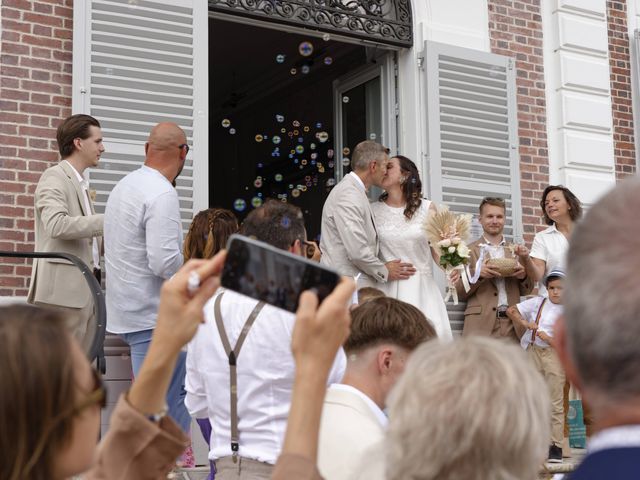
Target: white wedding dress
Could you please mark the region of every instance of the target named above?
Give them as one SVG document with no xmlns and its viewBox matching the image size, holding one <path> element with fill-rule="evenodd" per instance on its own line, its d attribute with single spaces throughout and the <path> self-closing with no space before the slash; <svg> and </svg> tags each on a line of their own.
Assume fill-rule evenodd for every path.
<svg viewBox="0 0 640 480">
<path fill-rule="evenodd" d="M 373 202 L 372 209 L 380 243 L 380 255 L 384 262 L 396 259 L 412 263 L 417 271 L 409 279 L 371 285 L 385 292 L 387 296 L 399 299 L 415 306 L 423 312 L 433 325 L 440 339 L 453 339 L 448 316 L 442 293 L 438 287 L 433 277 L 432 268 L 433 262 L 429 245 L 424 230 L 424 225 L 431 201 L 423 200 L 419 208 L 410 221 L 404 215 L 404 207 L 391 207 L 383 202 Z"/>
</svg>

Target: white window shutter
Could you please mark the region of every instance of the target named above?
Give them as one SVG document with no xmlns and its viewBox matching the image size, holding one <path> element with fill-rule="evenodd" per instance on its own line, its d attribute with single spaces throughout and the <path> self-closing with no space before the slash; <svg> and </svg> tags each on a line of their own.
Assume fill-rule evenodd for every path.
<svg viewBox="0 0 640 480">
<path fill-rule="evenodd" d="M 189 145 L 193 146 L 183 170 L 176 182 L 184 228 L 188 228 L 195 209 L 206 207 L 206 198 L 194 207 L 194 177 L 206 183 L 208 159 L 207 130 L 208 81 L 207 76 L 207 3 L 197 0 L 75 0 L 74 5 L 74 78 L 73 113 L 89 113 L 101 122 L 106 150 L 97 168 L 91 170 L 89 176 L 92 189 L 96 190 L 96 210 L 103 213 L 109 193 L 117 182 L 128 173 L 140 167 L 144 161 L 144 144 L 152 127 L 160 121 L 176 122 L 186 133 Z M 193 169 L 196 157 L 198 166 Z"/>
<path fill-rule="evenodd" d="M 516 97 L 515 70 L 512 58 L 433 42 L 426 42 L 427 113 L 428 123 L 428 160 L 432 198 L 436 201 L 445 203 L 454 211 L 477 215 L 479 203 L 484 196 L 503 197 L 507 204 L 507 220 L 504 233 L 508 237 L 522 237 L 522 231 Z"/>
</svg>

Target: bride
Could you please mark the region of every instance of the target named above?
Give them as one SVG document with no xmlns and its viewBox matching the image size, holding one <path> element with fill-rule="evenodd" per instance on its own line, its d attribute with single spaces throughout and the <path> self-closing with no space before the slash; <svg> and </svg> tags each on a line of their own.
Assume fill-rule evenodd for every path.
<svg viewBox="0 0 640 480">
<path fill-rule="evenodd" d="M 432 255 L 437 264 L 438 260 L 436 252 L 430 248 L 423 227 L 429 210 L 435 211 L 435 206 L 428 200 L 422 198 L 422 185 L 416 165 L 408 158 L 399 155 L 390 159 L 387 165 L 387 173 L 382 183 L 382 188 L 386 191 L 371 205 L 380 242 L 380 251 L 382 259 L 399 259 L 413 264 L 417 272 L 408 279 L 375 284 L 389 296 L 407 302 L 419 308 L 432 323 L 440 339 L 451 339 L 452 335 L 448 315 L 441 291 L 433 278 L 432 269 Z"/>
</svg>

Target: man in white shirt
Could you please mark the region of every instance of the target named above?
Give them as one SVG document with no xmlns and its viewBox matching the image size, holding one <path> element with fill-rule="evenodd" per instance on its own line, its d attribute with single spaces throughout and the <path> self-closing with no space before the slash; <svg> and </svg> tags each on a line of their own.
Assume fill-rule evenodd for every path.
<svg viewBox="0 0 640 480">
<path fill-rule="evenodd" d="M 186 404 L 191 414 L 198 418 L 209 417 L 212 429 L 209 459 L 216 462 L 216 479 L 268 479 L 282 447 L 293 386 L 295 366 L 290 347 L 295 315 L 266 304 L 260 311 L 246 336 L 237 360 L 237 420 L 238 440 L 236 446 L 232 447 L 232 421 L 230 394 L 230 365 L 216 321 L 215 304 L 219 300 L 221 321 L 231 349 L 235 346 L 248 318 L 259 302 L 226 289 L 213 297 L 205 307 L 206 324 L 202 325 L 188 348 L 186 385 L 187 393 Z M 298 208 L 289 204 L 271 200 L 249 214 L 242 224 L 241 233 L 298 255 L 303 255 L 303 245 L 306 235 L 302 213 Z M 329 378 L 331 383 L 340 381 L 345 369 L 345 356 L 341 349 Z"/>
<path fill-rule="evenodd" d="M 386 173 L 386 165 L 389 159 L 388 149 L 373 141 L 362 141 L 355 147 L 352 157 L 352 171 L 335 186 L 327 198 L 323 207 L 321 230 L 321 262 L 335 269 L 342 275 L 354 277 L 362 273 L 369 282 L 385 282 L 408 278 L 415 273 L 415 268 L 410 263 L 402 262 L 398 259 L 385 263 L 379 259 L 379 243 L 373 215 L 367 195 L 367 190 L 371 185 L 380 186 Z"/>
<path fill-rule="evenodd" d="M 409 304 L 392 298 L 381 297 L 366 301 L 352 311 L 351 333 L 344 346 L 347 357 L 347 369 L 341 384 L 331 384 L 326 394 L 321 420 L 318 453 L 318 468 L 324 478 L 334 480 L 350 480 L 354 477 L 363 460 L 362 456 L 369 447 L 383 440 L 388 419 L 383 411 L 386 406 L 387 396 L 404 370 L 405 363 L 413 350 L 424 341 L 437 337 L 435 330 L 421 311 Z"/>
<path fill-rule="evenodd" d="M 584 402 L 588 404 L 593 414 L 595 432 L 587 446 L 587 455 L 575 471 L 569 476 L 569 480 L 589 480 L 593 479 L 624 480 L 636 479 L 640 471 L 640 298 L 638 291 L 640 268 L 640 252 L 638 248 L 638 233 L 640 229 L 640 181 L 637 177 L 625 181 L 597 200 L 582 221 L 577 224 L 571 238 L 567 260 L 567 275 L 564 299 L 564 317 L 556 321 L 554 343 L 569 381 L 581 391 Z"/>
<path fill-rule="evenodd" d="M 482 237 L 469 245 L 471 253 L 470 263 L 473 275 L 477 261 L 482 258 L 478 280 L 471 284 L 469 292 L 464 289 L 461 281 L 458 281 L 456 287 L 460 298 L 466 302 L 463 336 L 472 335 L 490 336 L 518 342 L 524 330 L 519 324 L 513 324 L 506 314 L 507 307 L 519 302 L 521 296 L 530 293 L 534 283 L 521 264 L 517 263 L 516 269 L 509 276 L 503 276 L 499 270 L 489 265 L 487 261 L 492 258 L 514 257 L 514 253 L 524 255 L 526 252 L 523 246 L 516 246 L 513 253 L 507 247 L 503 233 L 506 217 L 506 206 L 503 198 L 487 197 L 482 200 L 479 206 L 479 221 L 483 229 Z"/>
<path fill-rule="evenodd" d="M 96 119 L 88 115 L 78 114 L 67 118 L 59 125 L 56 136 L 61 159 L 59 164 L 49 168 L 42 174 L 35 191 L 35 251 L 68 253 L 76 256 L 86 263 L 100 282 L 100 254 L 104 219 L 102 214 L 96 214 L 89 194 L 87 181 L 82 177 L 86 169 L 97 166 L 104 149 L 100 124 Z M 91 293 L 81 271 L 64 259 L 34 259 L 28 301 L 40 305 L 64 308 L 72 331 L 85 350 L 89 351 L 95 332 L 94 307 Z"/>
<path fill-rule="evenodd" d="M 175 123 L 160 123 L 153 128 L 145 145 L 146 160 L 143 166 L 127 175 L 115 186 L 108 199 L 105 214 L 105 263 L 107 278 L 106 304 L 107 310 L 107 331 L 118 334 L 130 345 L 133 372 L 136 377 L 146 354 L 156 321 L 161 285 L 175 273 L 183 263 L 182 248 L 182 230 L 177 191 L 172 185 L 182 169 L 189 149 L 185 133 Z M 189 431 L 190 417 L 184 405 L 185 353 L 178 360 L 167 398 L 169 413 L 184 430 Z"/>
</svg>

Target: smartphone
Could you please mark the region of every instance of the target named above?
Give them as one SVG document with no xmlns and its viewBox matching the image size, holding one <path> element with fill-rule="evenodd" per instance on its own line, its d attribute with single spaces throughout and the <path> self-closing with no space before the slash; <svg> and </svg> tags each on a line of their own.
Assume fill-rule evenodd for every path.
<svg viewBox="0 0 640 480">
<path fill-rule="evenodd" d="M 321 303 L 333 290 L 340 280 L 338 273 L 315 262 L 272 246 L 266 243 L 234 233 L 229 239 L 227 246 L 227 255 L 222 274 L 221 286 L 293 313 L 297 310 L 300 295 L 304 290 L 315 289 Z"/>
</svg>

